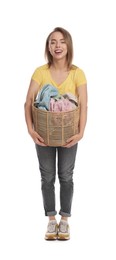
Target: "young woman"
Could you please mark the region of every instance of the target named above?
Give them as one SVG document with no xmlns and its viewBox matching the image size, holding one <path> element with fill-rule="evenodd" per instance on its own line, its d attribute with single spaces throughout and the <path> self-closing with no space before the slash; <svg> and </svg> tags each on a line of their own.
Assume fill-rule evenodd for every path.
<svg viewBox="0 0 116 260">
<path fill-rule="evenodd" d="M 35 70 L 32 76 L 29 88 L 27 94 L 25 105 L 25 117 L 28 130 L 29 133 L 36 145 L 36 149 L 38 158 L 41 176 L 42 190 L 44 208 L 45 212 L 45 216 L 48 216 L 49 220 L 47 228 L 47 231 L 45 235 L 45 239 L 66 239 L 66 240 L 70 238 L 70 233 L 69 228 L 68 219 L 71 215 L 71 211 L 73 192 L 73 172 L 74 168 L 78 142 L 83 138 L 84 132 L 86 124 L 87 116 L 87 83 L 85 75 L 82 69 L 72 64 L 73 54 L 73 47 L 72 38 L 69 32 L 63 28 L 57 27 L 49 34 L 46 40 L 45 51 L 45 55 L 47 59 L 47 64 L 41 66 L 36 69 Z M 80 112 L 79 129 L 79 133 L 75 135 L 68 139 L 66 144 L 62 147 L 53 147 L 47 146 L 44 142 L 43 138 L 34 130 L 32 116 L 32 108 L 33 96 L 36 97 L 38 93 L 42 88 L 46 84 L 50 84 L 56 87 L 61 95 L 68 93 L 79 96 L 80 104 Z M 58 175 L 60 186 L 60 209 L 59 214 L 61 215 L 61 219 L 59 224 L 57 224 L 56 216 L 57 212 L 55 206 L 55 186 L 56 164 L 56 154 L 58 157 Z"/>
</svg>

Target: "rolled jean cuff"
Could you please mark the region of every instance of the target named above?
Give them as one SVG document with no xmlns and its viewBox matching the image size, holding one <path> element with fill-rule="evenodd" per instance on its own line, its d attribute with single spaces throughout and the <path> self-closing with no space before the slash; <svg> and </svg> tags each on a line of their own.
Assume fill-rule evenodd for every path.
<svg viewBox="0 0 116 260">
<path fill-rule="evenodd" d="M 61 211 L 58 213 L 62 216 L 66 217 L 70 217 L 72 215 L 70 213 L 66 213 Z"/>
<path fill-rule="evenodd" d="M 54 216 L 58 213 L 56 211 L 52 211 L 50 212 L 46 212 L 45 215 L 48 216 Z"/>
</svg>

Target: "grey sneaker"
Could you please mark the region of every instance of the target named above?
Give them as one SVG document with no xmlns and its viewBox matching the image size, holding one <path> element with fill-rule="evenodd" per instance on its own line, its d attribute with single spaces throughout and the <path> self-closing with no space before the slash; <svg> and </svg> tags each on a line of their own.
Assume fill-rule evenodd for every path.
<svg viewBox="0 0 116 260">
<path fill-rule="evenodd" d="M 58 225 L 56 221 L 57 220 L 50 220 L 47 227 L 47 231 L 45 235 L 45 239 L 48 240 L 56 240 L 57 239 L 58 229 Z"/>
<path fill-rule="evenodd" d="M 66 240 L 70 239 L 70 230 L 68 222 L 64 220 L 61 220 L 59 225 L 58 232 L 58 238 L 57 236 L 58 240 Z"/>
</svg>

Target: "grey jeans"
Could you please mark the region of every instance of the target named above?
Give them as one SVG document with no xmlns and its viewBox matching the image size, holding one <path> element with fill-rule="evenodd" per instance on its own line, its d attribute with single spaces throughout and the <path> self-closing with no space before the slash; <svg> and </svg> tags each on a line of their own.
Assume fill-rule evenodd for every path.
<svg viewBox="0 0 116 260">
<path fill-rule="evenodd" d="M 39 162 L 39 167 L 41 175 L 41 184 L 43 199 L 44 208 L 45 212 L 45 216 L 52 216 L 57 214 L 55 207 L 55 188 L 56 166 L 56 154 L 58 159 L 57 161 L 58 163 L 57 169 L 58 167 L 58 175 L 60 186 L 60 209 L 59 214 L 67 217 L 71 216 L 71 209 L 73 193 L 73 172 L 75 164 L 75 161 L 77 149 L 77 144 L 71 147 L 72 148 L 56 147 L 46 147 L 40 146 L 36 144 L 36 149 Z"/>
</svg>

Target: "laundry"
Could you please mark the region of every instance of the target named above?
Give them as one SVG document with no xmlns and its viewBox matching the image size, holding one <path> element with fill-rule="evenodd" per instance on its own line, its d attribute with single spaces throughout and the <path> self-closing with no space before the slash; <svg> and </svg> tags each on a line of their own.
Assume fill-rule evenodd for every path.
<svg viewBox="0 0 116 260">
<path fill-rule="evenodd" d="M 37 108 L 49 111 L 58 112 L 62 111 L 64 112 L 73 110 L 77 108 L 78 104 L 77 99 L 73 94 L 69 93 L 68 93 L 64 95 L 60 95 L 57 88 L 49 84 L 47 84 L 43 86 L 43 87 L 40 91 L 34 103 L 34 104 Z"/>
<path fill-rule="evenodd" d="M 34 104 L 37 108 L 45 110 L 49 110 L 50 106 L 50 101 L 51 97 L 58 96 L 59 92 L 58 92 L 57 88 L 49 84 L 47 84 L 43 86 L 38 95 L 35 102 L 34 103 Z"/>
<path fill-rule="evenodd" d="M 50 111 L 57 112 L 64 111 L 64 112 L 73 110 L 74 109 L 77 107 L 75 104 L 70 101 L 69 100 L 69 99 L 62 97 L 62 98 L 56 101 L 55 100 L 54 98 L 51 98 L 50 103 Z"/>
<path fill-rule="evenodd" d="M 77 107 L 78 105 L 78 100 L 76 96 L 71 93 L 67 93 L 63 95 L 64 98 L 68 98 L 69 100 L 70 101 L 76 105 Z"/>
</svg>

